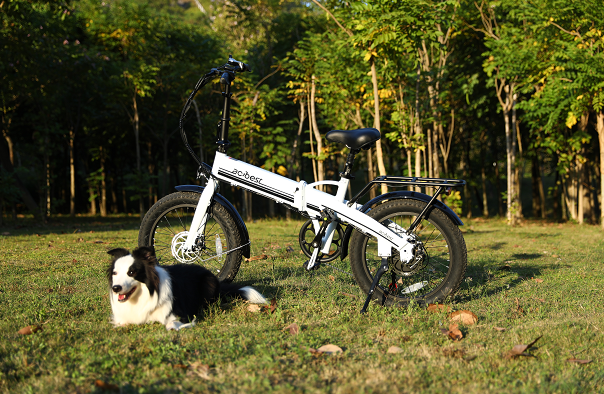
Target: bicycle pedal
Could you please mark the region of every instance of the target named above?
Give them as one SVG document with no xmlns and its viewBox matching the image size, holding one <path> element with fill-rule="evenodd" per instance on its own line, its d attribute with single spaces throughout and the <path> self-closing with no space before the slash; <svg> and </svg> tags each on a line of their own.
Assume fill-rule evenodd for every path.
<svg viewBox="0 0 604 394">
<path fill-rule="evenodd" d="M 309 270 L 308 266 L 310 262 L 310 259 L 303 264 L 303 268 L 307 271 L 311 271 L 316 270 L 319 268 L 320 264 L 321 263 L 317 261 Z"/>
</svg>

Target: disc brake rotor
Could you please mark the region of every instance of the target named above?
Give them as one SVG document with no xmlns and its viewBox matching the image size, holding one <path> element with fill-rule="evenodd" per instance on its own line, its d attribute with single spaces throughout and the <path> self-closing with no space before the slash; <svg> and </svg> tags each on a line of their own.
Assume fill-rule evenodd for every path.
<svg viewBox="0 0 604 394">
<path fill-rule="evenodd" d="M 184 246 L 188 235 L 188 231 L 184 231 L 177 234 L 172 238 L 171 247 L 171 252 L 175 259 L 179 262 L 188 264 L 194 262 L 199 256 L 199 252 L 194 249 L 190 251 L 185 250 Z"/>
</svg>

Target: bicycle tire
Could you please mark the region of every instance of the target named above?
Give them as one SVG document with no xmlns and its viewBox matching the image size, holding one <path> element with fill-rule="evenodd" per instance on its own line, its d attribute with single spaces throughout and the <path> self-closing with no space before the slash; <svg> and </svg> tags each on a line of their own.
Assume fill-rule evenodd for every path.
<svg viewBox="0 0 604 394">
<path fill-rule="evenodd" d="M 183 244 L 190 227 L 191 222 L 200 197 L 200 193 L 186 192 L 175 192 L 164 197 L 151 207 L 144 217 L 139 231 L 138 246 L 154 246 L 159 264 L 166 265 L 180 263 L 195 263 L 200 264 L 212 271 L 221 282 L 231 282 L 235 277 L 239 269 L 242 258 L 241 239 L 243 238 L 239 231 L 235 221 L 223 206 L 213 201 L 208 210 L 208 217 L 203 235 L 196 240 L 194 252 L 185 252 L 182 248 Z"/>
<path fill-rule="evenodd" d="M 389 270 L 384 274 L 375 290 L 372 298 L 387 306 L 408 306 L 412 301 L 424 306 L 432 303 L 443 302 L 457 291 L 463 279 L 467 264 L 467 250 L 461 231 L 443 212 L 436 208 L 432 208 L 413 232 L 417 238 L 415 256 L 423 256 L 422 261 L 414 265 L 402 264 L 397 251 L 392 248 L 392 255 L 389 259 Z M 377 254 L 377 239 L 363 234 L 355 229 L 350 240 L 350 257 L 352 274 L 364 293 L 368 293 L 373 280 L 372 272 L 376 272 L 381 263 L 381 259 Z M 427 204 L 416 200 L 400 199 L 386 202 L 372 209 L 366 214 L 379 222 L 386 225 L 393 222 L 406 230 Z"/>
</svg>

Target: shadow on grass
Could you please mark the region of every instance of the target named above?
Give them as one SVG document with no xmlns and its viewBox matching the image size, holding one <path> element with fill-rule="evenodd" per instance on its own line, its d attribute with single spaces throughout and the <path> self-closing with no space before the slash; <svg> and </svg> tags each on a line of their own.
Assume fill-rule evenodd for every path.
<svg viewBox="0 0 604 394">
<path fill-rule="evenodd" d="M 88 216 L 84 216 L 72 218 L 68 216 L 62 216 L 50 218 L 45 222 L 31 218 L 19 218 L 16 220 L 4 220 L 2 226 L 0 226 L 0 234 L 4 236 L 12 236 L 36 234 L 44 235 L 54 233 L 61 233 L 66 234 L 70 233 L 91 232 L 116 231 L 124 229 L 136 229 L 140 226 L 141 220 L 137 215 L 116 215 L 106 217 Z"/>
<path fill-rule="evenodd" d="M 543 271 L 554 270 L 558 270 L 562 268 L 570 268 L 571 266 L 567 264 L 547 264 L 531 265 L 523 264 L 512 267 L 504 264 L 491 264 L 480 266 L 468 266 L 466 272 L 464 281 L 461 285 L 455 297 L 455 302 L 465 302 L 480 298 L 490 297 L 504 290 L 512 289 L 528 279 L 540 277 Z M 529 254 L 530 258 L 534 259 L 542 255 L 536 255 Z M 522 254 L 523 258 L 527 259 L 526 254 Z"/>
</svg>

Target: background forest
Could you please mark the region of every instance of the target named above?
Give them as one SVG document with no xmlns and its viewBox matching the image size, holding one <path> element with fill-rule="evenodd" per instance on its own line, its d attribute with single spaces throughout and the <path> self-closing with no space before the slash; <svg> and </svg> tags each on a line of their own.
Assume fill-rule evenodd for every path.
<svg viewBox="0 0 604 394">
<path fill-rule="evenodd" d="M 31 213 L 44 219 L 59 214 L 143 213 L 159 198 L 173 191 L 174 185 L 195 183 L 196 166 L 179 139 L 177 120 L 185 100 L 198 78 L 211 68 L 225 63 L 229 54 L 251 65 L 253 70 L 235 80 L 229 155 L 296 179 L 336 179 L 347 153 L 344 147 L 327 142 L 322 136 L 330 129 L 379 128 L 382 141 L 357 159 L 353 190 L 379 174 L 458 178 L 469 181 L 466 187 L 446 201 L 463 216 L 506 217 L 511 224 L 524 216 L 604 224 L 602 204 L 604 185 L 604 11 L 601 0 L 521 0 L 365 1 L 361 2 L 269 0 L 110 0 L 52 1 L 0 0 L 0 88 L 2 137 L 0 141 L 0 221 Z M 188 139 L 205 161 L 211 163 L 221 100 L 218 84 L 197 94 L 194 114 L 188 116 Z M 224 184 L 220 192 L 232 201 L 245 218 L 287 215 L 287 210 Z"/>
</svg>

